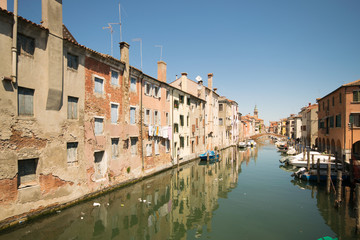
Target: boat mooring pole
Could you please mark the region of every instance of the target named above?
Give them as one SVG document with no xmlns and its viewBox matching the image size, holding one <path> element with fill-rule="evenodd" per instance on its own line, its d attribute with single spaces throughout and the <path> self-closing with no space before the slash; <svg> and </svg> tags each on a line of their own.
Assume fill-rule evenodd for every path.
<svg viewBox="0 0 360 240">
<path fill-rule="evenodd" d="M 329 155 L 329 159 L 327 167 L 327 183 L 326 187 L 327 185 L 326 190 L 328 191 L 325 191 L 329 194 L 331 190 L 331 168 L 330 157 Z"/>
<path fill-rule="evenodd" d="M 306 158 L 306 148 L 304 148 L 303 155 L 303 159 L 305 162 Z"/>
<path fill-rule="evenodd" d="M 312 155 L 312 169 L 314 169 L 315 162 L 314 157 L 314 155 Z"/>
<path fill-rule="evenodd" d="M 355 188 L 356 196 L 356 203 L 355 207 L 356 213 L 356 231 L 358 235 L 360 232 L 360 184 L 358 183 L 356 183 L 356 190 Z"/>
<path fill-rule="evenodd" d="M 209 152 L 207 152 L 207 162 L 209 162 Z"/>
<path fill-rule="evenodd" d="M 320 183 L 320 159 L 317 159 L 317 183 Z"/>
<path fill-rule="evenodd" d="M 337 174 L 337 191 L 336 202 L 335 206 L 338 207 L 340 207 L 342 199 L 341 200 L 342 196 L 342 171 L 338 171 Z"/>
<path fill-rule="evenodd" d="M 307 168 L 310 173 L 310 152 L 308 152 L 307 163 Z"/>
</svg>

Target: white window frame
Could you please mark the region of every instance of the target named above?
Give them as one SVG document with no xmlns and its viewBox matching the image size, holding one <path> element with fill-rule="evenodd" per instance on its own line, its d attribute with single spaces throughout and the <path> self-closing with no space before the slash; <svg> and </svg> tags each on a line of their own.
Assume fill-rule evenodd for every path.
<svg viewBox="0 0 360 240">
<path fill-rule="evenodd" d="M 137 78 L 135 77 L 131 77 L 130 80 L 130 90 L 131 92 L 135 92 L 136 94 L 137 90 Z M 133 84 L 133 80 L 135 80 L 135 84 Z"/>
<path fill-rule="evenodd" d="M 154 121 L 154 125 L 159 125 L 158 121 L 159 117 L 159 111 L 157 110 L 152 111 L 154 112 L 154 118 L 153 116 Z"/>
<path fill-rule="evenodd" d="M 166 101 L 170 101 L 170 90 L 168 89 L 166 89 Z"/>
<path fill-rule="evenodd" d="M 159 155 L 160 154 L 159 147 L 159 143 L 160 145 L 159 140 L 159 138 L 155 138 L 154 143 L 155 145 L 154 149 L 155 147 L 155 155 Z"/>
<path fill-rule="evenodd" d="M 104 88 L 105 82 L 105 78 L 102 77 L 97 75 L 93 75 L 94 87 L 94 93 L 99 94 L 104 94 Z M 95 83 L 96 84 L 95 80 L 96 78 L 101 80 L 103 81 L 102 83 L 102 87 L 101 92 L 97 92 L 96 89 Z"/>
<path fill-rule="evenodd" d="M 144 92 L 146 96 L 151 96 L 152 94 L 152 84 L 146 81 L 145 80 L 144 89 L 145 87 Z M 147 93 L 147 89 L 148 91 L 150 93 Z"/>
<path fill-rule="evenodd" d="M 129 118 L 129 122 L 131 125 L 135 125 L 136 123 L 136 119 L 137 121 L 136 116 L 136 106 L 130 106 L 129 112 L 130 110 L 129 114 L 130 112 L 129 116 L 130 120 Z M 134 117 L 134 121 L 132 124 L 131 119 L 131 110 L 132 108 L 135 109 Z"/>
<path fill-rule="evenodd" d="M 111 124 L 117 124 L 119 119 L 119 108 L 120 104 L 115 102 L 110 102 L 110 109 L 111 117 L 110 115 L 111 119 Z M 117 109 L 116 122 L 113 122 L 112 109 L 112 105 L 117 105 Z"/>
<path fill-rule="evenodd" d="M 100 116 L 94 116 L 94 132 L 95 136 L 103 135 L 104 129 L 104 117 Z M 101 133 L 97 133 L 96 130 L 96 119 L 102 119 L 102 129 Z"/>
<path fill-rule="evenodd" d="M 146 143 L 146 156 L 148 157 L 152 156 L 152 143 L 148 143 L 147 145 Z"/>
<path fill-rule="evenodd" d="M 153 97 L 156 98 L 161 98 L 161 87 L 159 85 L 153 84 L 152 89 L 153 87 Z"/>
<path fill-rule="evenodd" d="M 115 86 L 119 86 L 119 85 L 120 72 L 119 71 L 114 69 L 110 69 L 110 75 L 111 79 L 110 81 L 111 85 Z M 113 81 L 112 72 L 116 72 L 118 75 L 116 82 L 115 84 Z"/>
</svg>

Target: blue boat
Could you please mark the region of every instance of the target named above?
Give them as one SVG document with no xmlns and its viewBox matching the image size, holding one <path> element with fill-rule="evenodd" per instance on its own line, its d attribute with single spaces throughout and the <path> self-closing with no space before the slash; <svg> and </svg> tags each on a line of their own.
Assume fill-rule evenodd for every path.
<svg viewBox="0 0 360 240">
<path fill-rule="evenodd" d="M 208 151 L 210 150 L 206 151 L 205 153 L 199 155 L 200 159 L 206 161 L 207 161 L 207 156 L 209 153 L 209 160 L 218 160 L 219 158 L 219 154 L 215 154 L 215 152 L 213 151 Z"/>
</svg>

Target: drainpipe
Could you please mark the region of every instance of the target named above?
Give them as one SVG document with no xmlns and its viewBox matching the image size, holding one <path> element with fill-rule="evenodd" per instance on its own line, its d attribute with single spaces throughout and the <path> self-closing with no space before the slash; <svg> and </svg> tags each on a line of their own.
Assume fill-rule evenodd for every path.
<svg viewBox="0 0 360 240">
<path fill-rule="evenodd" d="M 13 30 L 12 49 L 12 72 L 11 77 L 13 82 L 16 82 L 17 78 L 17 40 L 18 22 L 18 0 L 14 0 L 14 21 Z"/>
<path fill-rule="evenodd" d="M 144 154 L 143 145 L 144 141 L 143 130 L 143 83 L 144 75 L 142 74 L 140 78 L 140 128 L 141 146 L 141 152 L 142 166 L 142 170 L 144 170 Z"/>
</svg>

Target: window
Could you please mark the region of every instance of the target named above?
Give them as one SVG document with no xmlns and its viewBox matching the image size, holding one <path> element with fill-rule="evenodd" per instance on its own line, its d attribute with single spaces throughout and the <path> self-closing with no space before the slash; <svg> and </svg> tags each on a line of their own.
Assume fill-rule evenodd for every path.
<svg viewBox="0 0 360 240">
<path fill-rule="evenodd" d="M 76 70 L 78 69 L 78 56 L 68 53 L 67 56 L 67 64 L 68 68 L 70 68 Z"/>
<path fill-rule="evenodd" d="M 180 126 L 184 126 L 184 116 L 182 115 L 180 115 Z"/>
<path fill-rule="evenodd" d="M 179 108 L 179 101 L 178 100 L 174 100 L 174 108 Z"/>
<path fill-rule="evenodd" d="M 154 89 L 153 92 L 153 96 L 156 98 L 160 98 L 161 96 L 161 90 L 159 86 L 154 85 L 153 88 Z"/>
<path fill-rule="evenodd" d="M 145 95 L 146 95 L 150 96 L 151 94 L 152 89 L 151 88 L 151 84 L 147 82 L 145 82 Z"/>
<path fill-rule="evenodd" d="M 223 124 L 223 118 L 219 118 L 219 125 L 222 126 Z"/>
<path fill-rule="evenodd" d="M 187 97 L 187 105 L 190 105 L 191 101 L 191 98 L 189 97 Z"/>
<path fill-rule="evenodd" d="M 145 111 L 145 124 L 150 125 L 152 124 L 151 117 L 151 110 L 147 109 Z"/>
<path fill-rule="evenodd" d="M 189 136 L 187 136 L 187 146 L 189 146 Z"/>
<path fill-rule="evenodd" d="M 196 145 L 200 144 L 199 143 L 199 138 L 200 137 L 196 136 Z"/>
<path fill-rule="evenodd" d="M 179 101 L 180 103 L 184 103 L 184 96 L 182 95 L 179 96 Z"/>
<path fill-rule="evenodd" d="M 136 108 L 134 107 L 130 107 L 130 124 L 135 124 L 136 122 Z"/>
<path fill-rule="evenodd" d="M 360 113 L 351 113 L 350 115 L 349 122 L 352 123 L 353 123 L 353 127 L 360 127 Z"/>
<path fill-rule="evenodd" d="M 118 120 L 118 106 L 120 105 L 112 103 L 111 106 L 111 122 L 112 124 L 116 124 Z"/>
<path fill-rule="evenodd" d="M 166 100 L 169 101 L 170 101 L 170 91 L 168 90 L 166 90 Z"/>
<path fill-rule="evenodd" d="M 67 161 L 68 165 L 74 165 L 78 162 L 77 157 L 78 142 L 68 142 L 67 145 Z"/>
<path fill-rule="evenodd" d="M 223 104 L 219 104 L 219 111 L 223 111 Z"/>
<path fill-rule="evenodd" d="M 342 93 L 340 91 L 339 96 L 339 102 L 341 105 L 342 101 Z"/>
<path fill-rule="evenodd" d="M 34 54 L 35 46 L 35 40 L 34 38 L 28 37 L 22 34 L 18 33 L 17 38 L 17 46 L 18 54 L 25 53 L 32 55 Z"/>
<path fill-rule="evenodd" d="M 26 88 L 18 87 L 18 114 L 19 116 L 23 115 L 28 116 L 33 116 L 33 105 L 34 91 L 35 90 Z"/>
<path fill-rule="evenodd" d="M 353 102 L 360 102 L 360 91 L 353 91 Z"/>
<path fill-rule="evenodd" d="M 189 114 L 187 117 L 187 126 L 189 126 Z"/>
<path fill-rule="evenodd" d="M 184 148 L 184 137 L 180 137 L 180 148 Z"/>
<path fill-rule="evenodd" d="M 130 138 L 131 142 L 131 155 L 137 155 L 137 143 L 138 139 L 136 137 L 132 137 Z"/>
<path fill-rule="evenodd" d="M 330 128 L 334 128 L 334 116 L 330 116 L 332 117 L 329 117 L 329 120 Z"/>
<path fill-rule="evenodd" d="M 178 133 L 178 124 L 176 123 L 174 123 L 174 133 Z"/>
<path fill-rule="evenodd" d="M 136 85 L 137 81 L 136 78 L 131 78 L 130 91 L 135 92 L 137 91 Z"/>
<path fill-rule="evenodd" d="M 119 72 L 112 70 L 111 71 L 111 84 L 114 85 L 118 86 L 119 84 Z"/>
<path fill-rule="evenodd" d="M 104 81 L 103 79 L 96 77 L 94 77 L 95 87 L 94 89 L 95 93 L 99 93 L 101 94 L 103 93 Z"/>
<path fill-rule="evenodd" d="M 111 141 L 111 146 L 112 158 L 115 159 L 119 157 L 119 138 L 112 138 Z"/>
<path fill-rule="evenodd" d="M 166 125 L 169 126 L 170 124 L 169 113 L 167 112 L 165 113 L 166 117 Z"/>
<path fill-rule="evenodd" d="M 38 159 L 28 159 L 24 160 L 18 160 L 18 188 L 22 188 L 30 186 L 37 184 L 36 179 L 36 172 L 38 161 Z"/>
<path fill-rule="evenodd" d="M 155 140 L 155 155 L 159 155 L 159 140 L 157 137 Z"/>
<path fill-rule="evenodd" d="M 99 152 L 94 152 L 94 161 L 95 163 L 99 163 L 102 162 L 104 154 L 104 151 L 97 151 Z"/>
<path fill-rule="evenodd" d="M 103 118 L 96 118 L 96 116 L 94 120 L 95 122 L 95 135 L 101 135 L 103 132 Z"/>
<path fill-rule="evenodd" d="M 337 115 L 336 116 L 336 124 L 335 122 L 336 127 L 341 127 L 341 114 Z"/>
<path fill-rule="evenodd" d="M 68 96 L 68 105 L 67 118 L 70 119 L 77 119 L 77 110 L 78 98 L 74 97 L 72 97 Z"/>
<path fill-rule="evenodd" d="M 154 125 L 159 125 L 159 112 L 156 110 L 154 110 Z"/>
<path fill-rule="evenodd" d="M 169 152 L 170 150 L 170 140 L 169 139 L 165 139 L 165 144 L 166 152 Z"/>
<path fill-rule="evenodd" d="M 335 104 L 335 99 L 333 95 L 332 100 L 332 106 L 336 105 Z"/>
<path fill-rule="evenodd" d="M 148 144 L 146 144 L 146 156 L 151 156 L 152 154 L 152 144 L 150 143 Z"/>
</svg>

